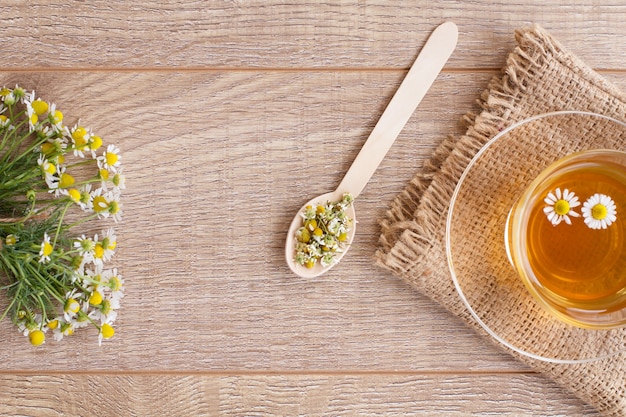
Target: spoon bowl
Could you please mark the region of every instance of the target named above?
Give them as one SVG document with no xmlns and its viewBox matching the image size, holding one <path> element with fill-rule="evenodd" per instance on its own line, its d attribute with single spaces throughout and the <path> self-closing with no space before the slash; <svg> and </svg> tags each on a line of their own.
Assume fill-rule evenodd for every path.
<svg viewBox="0 0 626 417">
<path fill-rule="evenodd" d="M 314 198 L 304 204 L 291 223 L 288 231 L 286 245 L 286 261 L 291 270 L 303 278 L 311 278 L 319 276 L 337 264 L 346 253 L 350 247 L 355 235 L 356 229 L 356 220 L 354 207 L 354 203 L 349 206 L 346 210 L 346 214 L 352 221 L 352 225 L 348 233 L 343 249 L 334 256 L 335 262 L 325 267 L 317 261 L 312 268 L 305 267 L 296 263 L 294 259 L 294 252 L 296 244 L 296 232 L 302 226 L 303 222 L 301 214 L 307 206 L 312 205 L 324 204 L 329 201 L 340 201 L 344 192 L 333 191 Z"/>
<path fill-rule="evenodd" d="M 304 278 L 311 278 L 321 275 L 337 264 L 346 253 L 354 238 L 356 229 L 356 219 L 353 202 L 346 210 L 346 214 L 353 221 L 342 249 L 335 254 L 334 261 L 326 267 L 317 261 L 311 268 L 295 263 L 296 233 L 303 224 L 302 214 L 306 206 L 340 201 L 345 193 L 350 193 L 354 199 L 360 194 L 399 134 L 455 49 L 458 37 L 458 28 L 453 22 L 445 22 L 435 29 L 422 49 L 380 118 L 378 122 L 336 190 L 311 199 L 299 210 L 290 225 L 287 236 L 285 250 L 287 264 L 294 273 Z"/>
</svg>

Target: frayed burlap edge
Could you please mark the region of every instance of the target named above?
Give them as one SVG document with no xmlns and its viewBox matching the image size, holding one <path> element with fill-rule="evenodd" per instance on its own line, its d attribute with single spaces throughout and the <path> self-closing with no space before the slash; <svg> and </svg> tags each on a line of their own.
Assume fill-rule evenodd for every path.
<svg viewBox="0 0 626 417">
<path fill-rule="evenodd" d="M 468 127 L 466 133 L 459 138 L 446 138 L 420 173 L 414 177 L 392 203 L 381 223 L 380 247 L 376 254 L 376 263 L 392 272 L 463 319 L 479 332 L 485 334 L 468 313 L 454 289 L 449 273 L 445 256 L 445 223 L 449 202 L 457 182 L 468 163 L 484 143 L 509 124 L 533 115 L 550 111 L 571 109 L 592 111 L 624 119 L 626 115 L 626 98 L 622 92 L 592 70 L 582 61 L 568 52 L 540 26 L 536 25 L 531 28 L 516 31 L 517 48 L 509 55 L 502 75 L 492 80 L 478 102 L 481 111 L 464 116 Z M 577 365 L 566 365 L 543 362 L 520 356 L 508 351 L 519 359 L 548 376 L 606 415 L 613 416 L 626 416 L 625 354 L 606 360 Z M 528 97 L 536 97 L 535 87 L 546 73 L 557 73 L 582 82 L 596 93 L 590 98 L 579 98 L 557 88 L 539 102 L 529 101 Z M 556 85 L 564 80 L 555 80 Z"/>
</svg>

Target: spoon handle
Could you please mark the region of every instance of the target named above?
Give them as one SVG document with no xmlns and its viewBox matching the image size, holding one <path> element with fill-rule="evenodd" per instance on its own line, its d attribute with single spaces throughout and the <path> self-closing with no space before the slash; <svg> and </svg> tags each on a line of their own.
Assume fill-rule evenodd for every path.
<svg viewBox="0 0 626 417">
<path fill-rule="evenodd" d="M 455 48 L 458 36 L 458 28 L 453 22 L 447 22 L 440 25 L 434 30 L 383 113 L 378 122 L 349 169 L 336 191 L 337 196 L 349 191 L 356 198 L 361 192 L 375 171 L 436 78 Z"/>
</svg>

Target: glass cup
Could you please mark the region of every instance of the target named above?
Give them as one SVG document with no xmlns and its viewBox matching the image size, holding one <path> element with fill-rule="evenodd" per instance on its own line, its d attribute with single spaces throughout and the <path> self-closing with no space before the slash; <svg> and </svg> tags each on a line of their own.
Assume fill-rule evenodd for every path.
<svg viewBox="0 0 626 417">
<path fill-rule="evenodd" d="M 626 254 L 626 187 L 626 155 L 626 123 L 603 115 L 578 111 L 561 111 L 532 116 L 502 129 L 474 153 L 459 179 L 452 195 L 446 220 L 445 249 L 453 284 L 470 317 L 492 338 L 514 352 L 538 360 L 559 363 L 583 363 L 603 359 L 626 351 Z"/>
<path fill-rule="evenodd" d="M 576 326 L 596 329 L 620 327 L 626 323 L 626 153 L 614 150 L 602 149 L 577 152 L 559 159 L 539 174 L 511 209 L 505 229 L 505 242 L 508 257 L 528 290 L 541 306 L 561 320 Z"/>
</svg>

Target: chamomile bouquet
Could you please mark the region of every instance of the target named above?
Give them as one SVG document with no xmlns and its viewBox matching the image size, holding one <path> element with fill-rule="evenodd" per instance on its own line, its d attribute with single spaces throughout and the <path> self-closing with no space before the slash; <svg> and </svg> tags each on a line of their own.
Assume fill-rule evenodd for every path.
<svg viewBox="0 0 626 417">
<path fill-rule="evenodd" d="M 113 326 L 123 293 L 123 278 L 116 268 L 107 267 L 116 250 L 117 240 L 113 225 L 120 221 L 122 214 L 120 196 L 125 187 L 119 148 L 112 144 L 106 145 L 101 137 L 79 123 L 70 128 L 64 124 L 64 115 L 56 106 L 37 97 L 34 93 L 17 87 L 0 89 L 0 307 L 0 320 L 8 317 L 29 340 L 32 345 L 41 345 L 49 334 L 57 341 L 69 336 L 82 327 L 94 327 L 99 343 L 113 336 L 115 331 Z"/>
</svg>

